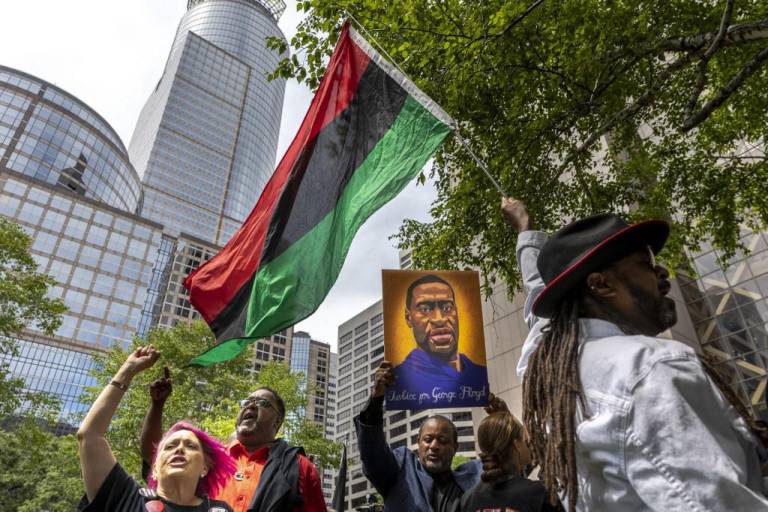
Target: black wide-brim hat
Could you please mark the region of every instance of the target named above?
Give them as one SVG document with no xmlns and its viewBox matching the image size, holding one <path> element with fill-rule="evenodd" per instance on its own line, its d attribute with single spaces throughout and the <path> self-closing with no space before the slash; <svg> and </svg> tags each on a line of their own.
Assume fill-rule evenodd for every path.
<svg viewBox="0 0 768 512">
<path fill-rule="evenodd" d="M 651 220 L 629 225 L 616 214 L 599 214 L 572 223 L 562 228 L 547 241 L 542 248 L 537 261 L 538 270 L 546 286 L 540 293 L 533 305 L 533 313 L 538 317 L 549 318 L 553 315 L 562 299 L 591 273 L 603 269 L 607 266 L 627 256 L 633 251 L 643 246 L 649 246 L 655 255 L 661 251 L 669 235 L 670 225 L 664 220 Z"/>
</svg>

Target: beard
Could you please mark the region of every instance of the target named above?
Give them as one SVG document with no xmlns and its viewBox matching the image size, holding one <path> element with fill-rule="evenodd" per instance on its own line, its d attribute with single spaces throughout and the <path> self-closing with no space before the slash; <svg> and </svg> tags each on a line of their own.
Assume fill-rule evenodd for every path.
<svg viewBox="0 0 768 512">
<path fill-rule="evenodd" d="M 655 336 L 675 325 L 677 321 L 676 306 L 675 301 L 665 295 L 655 295 L 647 292 L 631 283 L 627 283 L 627 287 L 632 296 L 638 320 L 637 325 L 645 326 L 641 331 L 644 335 Z"/>
</svg>

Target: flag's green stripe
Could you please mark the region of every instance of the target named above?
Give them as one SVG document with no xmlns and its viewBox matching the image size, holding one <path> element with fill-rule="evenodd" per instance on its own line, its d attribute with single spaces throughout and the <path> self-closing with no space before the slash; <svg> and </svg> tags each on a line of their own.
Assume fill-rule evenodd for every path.
<svg viewBox="0 0 768 512">
<path fill-rule="evenodd" d="M 450 131 L 449 127 L 438 120 L 410 96 L 395 123 L 379 142 L 347 184 L 335 208 L 314 228 L 278 257 L 259 269 L 251 292 L 246 330 L 246 337 L 225 341 L 193 360 L 192 365 L 206 366 L 227 360 L 237 355 L 249 343 L 291 326 L 313 313 L 325 297 L 337 278 L 356 232 L 369 216 L 397 195 L 417 174 Z"/>
</svg>

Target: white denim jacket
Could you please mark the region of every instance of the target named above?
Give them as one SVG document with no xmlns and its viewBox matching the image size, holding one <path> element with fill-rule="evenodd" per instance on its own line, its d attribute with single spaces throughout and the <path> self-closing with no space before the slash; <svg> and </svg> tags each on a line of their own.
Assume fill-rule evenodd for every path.
<svg viewBox="0 0 768 512">
<path fill-rule="evenodd" d="M 706 375 L 694 351 L 684 344 L 669 339 L 626 335 L 613 323 L 595 319 L 581 319 L 581 351 L 579 367 L 586 400 L 586 409 L 577 411 L 576 450 L 579 491 L 577 511 L 768 511 L 759 464 L 756 441 L 745 423 Z M 517 255 L 528 296 L 523 310 L 531 330 L 525 342 L 518 368 L 518 376 L 525 372 L 528 359 L 541 340 L 541 329 L 547 322 L 533 316 L 530 307 L 543 286 L 535 261 L 547 235 L 541 232 L 529 231 L 519 234 Z"/>
</svg>

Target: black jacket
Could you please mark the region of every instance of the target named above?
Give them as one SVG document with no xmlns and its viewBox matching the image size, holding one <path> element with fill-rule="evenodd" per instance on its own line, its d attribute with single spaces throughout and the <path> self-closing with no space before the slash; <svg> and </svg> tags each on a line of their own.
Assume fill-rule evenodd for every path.
<svg viewBox="0 0 768 512">
<path fill-rule="evenodd" d="M 289 445 L 283 439 L 278 439 L 270 449 L 267 462 L 262 471 L 260 479 L 249 508 L 247 512 L 293 512 L 294 508 L 304 503 L 299 488 L 299 471 L 298 454 L 305 455 L 303 448 Z"/>
</svg>

